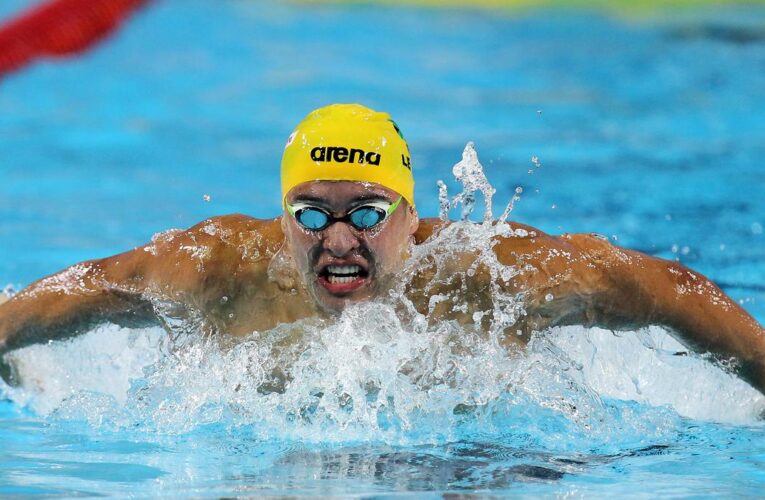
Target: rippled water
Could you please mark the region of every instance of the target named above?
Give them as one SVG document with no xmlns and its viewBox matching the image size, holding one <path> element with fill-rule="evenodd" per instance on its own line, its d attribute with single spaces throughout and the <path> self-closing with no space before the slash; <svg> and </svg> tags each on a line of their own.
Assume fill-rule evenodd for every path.
<svg viewBox="0 0 765 500">
<path fill-rule="evenodd" d="M 551 231 L 597 231 L 625 245 L 667 258 L 676 258 L 711 277 L 763 322 L 765 273 L 762 144 L 765 73 L 761 8 L 686 11 L 669 17 L 625 18 L 582 12 L 526 11 L 506 14 L 449 10 L 275 6 L 257 2 L 168 1 L 144 10 L 116 38 L 81 59 L 37 65 L 0 83 L 0 283 L 19 287 L 74 262 L 142 245 L 157 231 L 190 225 L 210 215 L 240 211 L 267 218 L 278 213 L 278 159 L 286 136 L 309 109 L 334 101 L 358 101 L 392 112 L 411 144 L 420 212 L 436 217 L 439 210 L 438 178 L 447 181 L 441 202 L 459 192 L 451 173 L 467 141 L 474 141 L 493 188 L 495 215 L 516 195 L 511 218 Z M 699 356 L 679 356 L 685 349 L 657 328 L 621 333 L 574 327 L 555 329 L 533 339 L 527 352 L 505 352 L 491 332 L 478 334 L 448 323 L 434 325 L 395 314 L 395 299 L 351 309 L 335 324 L 307 323 L 258 334 L 232 346 L 185 335 L 171 338 L 159 329 L 127 330 L 109 324 L 73 341 L 31 347 L 14 354 L 25 384 L 4 390 L 0 413 L 0 494 L 219 496 L 270 494 L 347 494 L 504 492 L 529 495 L 760 495 L 763 483 L 763 396 Z M 480 246 L 487 241 L 479 225 L 443 237 Z M 512 319 L 517 303 L 495 295 L 493 318 Z M 0 16 L 28 3 L 13 0 L 0 6 Z M 437 254 L 439 241 L 419 251 Z M 479 195 L 473 219 L 484 212 Z"/>
</svg>

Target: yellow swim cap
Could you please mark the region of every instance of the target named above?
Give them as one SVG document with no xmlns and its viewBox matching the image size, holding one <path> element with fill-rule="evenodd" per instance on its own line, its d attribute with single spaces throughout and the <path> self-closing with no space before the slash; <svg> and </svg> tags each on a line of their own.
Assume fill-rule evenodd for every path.
<svg viewBox="0 0 765 500">
<path fill-rule="evenodd" d="M 285 147 L 281 164 L 282 199 L 283 203 L 289 190 L 302 183 L 318 180 L 340 180 L 370 182 L 384 186 L 400 194 L 414 207 L 414 180 L 412 174 L 408 146 L 396 124 L 387 113 L 378 112 L 357 104 L 334 104 L 313 111 L 300 123 L 289 137 Z"/>
</svg>

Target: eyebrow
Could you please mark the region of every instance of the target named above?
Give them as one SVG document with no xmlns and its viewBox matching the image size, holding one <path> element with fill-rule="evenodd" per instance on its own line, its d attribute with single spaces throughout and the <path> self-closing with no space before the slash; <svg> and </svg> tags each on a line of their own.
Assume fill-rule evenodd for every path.
<svg viewBox="0 0 765 500">
<path fill-rule="evenodd" d="M 325 199 L 319 197 L 308 195 L 298 195 L 291 203 L 313 203 L 320 206 L 327 206 Z"/>
<path fill-rule="evenodd" d="M 382 201 L 389 202 L 391 201 L 385 195 L 374 193 L 366 193 L 353 198 L 348 204 L 349 207 L 354 207 L 366 202 L 375 201 Z M 306 194 L 307 195 L 299 195 L 294 199 L 292 203 L 311 203 L 323 208 L 332 208 L 325 198 L 318 197 Z"/>
</svg>

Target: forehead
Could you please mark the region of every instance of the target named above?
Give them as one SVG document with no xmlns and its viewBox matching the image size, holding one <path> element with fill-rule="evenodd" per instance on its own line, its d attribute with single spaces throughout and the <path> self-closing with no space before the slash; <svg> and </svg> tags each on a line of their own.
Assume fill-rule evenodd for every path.
<svg viewBox="0 0 765 500">
<path fill-rule="evenodd" d="M 375 183 L 352 181 L 329 181 L 324 180 L 308 182 L 298 185 L 289 191 L 286 196 L 287 202 L 291 203 L 301 199 L 312 200 L 320 200 L 329 205 L 343 206 L 355 200 L 380 198 L 395 201 L 398 197 L 397 193 L 387 188 Z"/>
</svg>

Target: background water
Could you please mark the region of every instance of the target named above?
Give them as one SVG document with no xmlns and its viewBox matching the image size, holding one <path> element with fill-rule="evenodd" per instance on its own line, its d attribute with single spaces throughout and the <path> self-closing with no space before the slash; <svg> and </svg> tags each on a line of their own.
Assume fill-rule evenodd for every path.
<svg viewBox="0 0 765 500">
<path fill-rule="evenodd" d="M 519 11 L 278 5 L 251 1 L 158 1 L 134 17 L 116 37 L 80 58 L 35 65 L 0 82 L 0 283 L 19 287 L 82 259 L 108 255 L 146 242 L 157 230 L 188 226 L 210 215 L 239 212 L 267 218 L 278 214 L 278 163 L 285 139 L 308 110 L 333 102 L 360 102 L 392 113 L 410 143 L 421 215 L 437 215 L 436 179 L 448 180 L 466 142 L 473 140 L 496 193 L 496 212 L 520 185 L 525 191 L 511 217 L 553 233 L 597 231 L 628 247 L 680 261 L 711 277 L 761 322 L 765 321 L 765 210 L 763 203 L 765 140 L 765 9 L 758 6 L 687 10 L 639 17 L 583 11 Z M 20 356 L 39 380 L 24 390 L 5 390 L 9 400 L 0 403 L 0 493 L 204 496 L 301 493 L 378 495 L 406 491 L 439 493 L 477 490 L 532 495 L 759 495 L 765 482 L 761 395 L 697 357 L 672 356 L 679 347 L 658 330 L 623 334 L 573 328 L 553 331 L 523 359 L 507 361 L 487 350 L 473 377 L 433 388 L 391 378 L 387 391 L 399 405 L 386 422 L 374 402 L 312 406 L 311 386 L 334 390 L 327 377 L 351 386 L 391 372 L 386 362 L 420 360 L 428 350 L 398 327 L 383 340 L 376 329 L 351 315 L 338 328 L 318 327 L 304 361 L 330 370 L 305 376 L 289 395 L 275 399 L 225 384 L 250 380 L 243 358 L 267 362 L 253 346 L 227 355 L 197 344 L 168 359 L 162 333 L 106 327 L 73 343 L 33 348 Z M 382 354 L 393 338 L 399 349 L 339 376 L 330 369 L 342 364 L 355 340 Z M 2 19 L 34 2 L 5 0 L 0 6 Z M 467 400 L 484 403 L 455 416 L 446 410 Z M 504 372 L 517 390 L 502 392 Z M 441 365 L 419 365 L 433 374 Z"/>
</svg>

